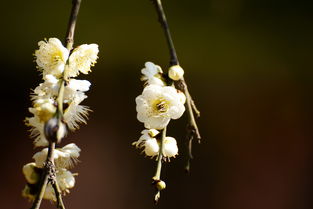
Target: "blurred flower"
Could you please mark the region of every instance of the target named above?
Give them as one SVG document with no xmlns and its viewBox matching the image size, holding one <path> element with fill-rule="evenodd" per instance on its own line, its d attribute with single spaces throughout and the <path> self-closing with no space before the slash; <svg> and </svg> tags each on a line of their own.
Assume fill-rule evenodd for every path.
<svg viewBox="0 0 313 209">
<path fill-rule="evenodd" d="M 73 166 L 80 154 L 80 149 L 76 145 L 72 143 L 67 145 L 62 148 L 58 148 L 54 150 L 53 156 L 55 161 L 56 175 L 56 180 L 62 193 L 69 193 L 69 189 L 73 188 L 75 184 L 75 180 L 74 175 L 69 171 L 67 169 Z M 33 200 L 37 192 L 32 190 L 35 190 L 40 182 L 39 183 L 41 174 L 42 176 L 45 161 L 46 161 L 48 150 L 49 149 L 45 148 L 43 150 L 35 154 L 33 158 L 36 162 L 26 164 L 23 168 L 23 173 L 28 184 L 24 189 L 22 193 L 24 197 L 26 197 Z M 53 188 L 51 184 L 48 184 L 45 191 L 43 198 L 49 200 L 56 201 L 55 193 Z"/>
<path fill-rule="evenodd" d="M 36 168 L 37 168 L 35 163 L 29 163 L 23 166 L 23 173 L 28 183 L 32 184 L 36 184 L 40 179 L 40 175 L 37 171 L 36 173 Z"/>
<path fill-rule="evenodd" d="M 163 129 L 169 123 L 170 119 L 177 119 L 181 117 L 185 110 L 184 104 L 182 103 L 181 98 L 177 91 L 174 87 L 170 86 L 149 85 L 143 89 L 143 93 L 136 98 L 136 102 L 137 118 L 141 123 L 142 121 L 147 129 Z"/>
<path fill-rule="evenodd" d="M 153 64 L 155 63 L 150 62 L 146 62 L 145 64 L 145 68 L 142 69 L 141 72 L 143 75 L 141 78 L 142 81 L 146 81 L 146 84 L 151 85 L 149 84 L 161 85 L 159 86 L 164 86 L 165 84 L 163 80 L 162 75 L 163 72 L 160 66 Z"/>
<path fill-rule="evenodd" d="M 74 163 L 77 162 L 77 158 L 80 156 L 80 152 L 81 150 L 78 146 L 73 143 L 67 145 L 62 148 L 57 148 L 54 150 L 53 157 L 55 161 L 55 166 L 58 168 L 68 168 L 73 167 Z M 40 168 L 43 168 L 47 157 L 48 152 L 48 148 L 45 148 L 41 151 L 36 153 L 33 157 L 35 161 L 36 166 Z"/>
</svg>

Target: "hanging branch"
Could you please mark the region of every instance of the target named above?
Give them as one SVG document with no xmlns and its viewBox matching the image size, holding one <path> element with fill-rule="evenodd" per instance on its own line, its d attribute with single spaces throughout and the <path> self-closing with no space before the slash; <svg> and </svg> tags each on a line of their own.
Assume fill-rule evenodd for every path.
<svg viewBox="0 0 313 209">
<path fill-rule="evenodd" d="M 200 113 L 195 104 L 188 90 L 188 87 L 186 83 L 184 77 L 180 80 L 175 82 L 175 84 L 179 90 L 183 91 L 184 92 L 186 97 L 187 109 L 189 120 L 187 127 L 188 152 L 188 159 L 187 164 L 185 168 L 188 173 L 190 172 L 190 162 L 193 157 L 192 154 L 192 143 L 193 139 L 197 139 L 200 144 L 201 136 L 195 119 L 195 115 L 197 116 L 196 117 L 200 117 Z M 164 10 L 162 4 L 161 0 L 151 0 L 155 7 L 158 17 L 160 23 L 164 31 L 167 44 L 169 49 L 170 55 L 170 66 L 179 65 L 179 63 L 178 59 L 172 38 L 169 28 L 169 27 Z"/>
<path fill-rule="evenodd" d="M 47 184 L 50 183 L 54 190 L 56 196 L 57 202 L 57 208 L 66 209 L 63 203 L 62 196 L 58 183 L 56 179 L 56 174 L 54 162 L 54 152 L 56 144 L 62 140 L 58 138 L 57 133 L 58 130 L 61 126 L 63 122 L 63 109 L 64 91 L 66 72 L 64 69 L 63 77 L 59 89 L 57 101 L 57 111 L 54 117 L 49 120 L 45 125 L 45 135 L 49 142 L 48 152 L 46 161 L 44 167 L 44 171 L 39 184 L 39 191 L 36 196 L 31 209 L 39 209 L 42 200 L 46 189 Z M 69 51 L 72 49 L 74 41 L 74 35 L 77 18 L 81 2 L 81 0 L 72 0 L 72 8 L 70 18 L 68 25 L 67 33 L 65 43 L 66 41 L 66 46 Z"/>
<path fill-rule="evenodd" d="M 155 204 L 157 204 L 159 199 L 160 199 L 160 191 L 164 189 L 165 189 L 165 184 L 161 179 L 162 162 L 163 158 L 163 149 L 164 141 L 166 137 L 166 131 L 167 127 L 165 127 L 162 132 L 161 140 L 160 141 L 159 152 L 157 158 L 157 163 L 156 172 L 153 178 L 152 177 L 153 181 L 152 184 L 155 185 L 157 191 L 155 195 L 154 200 Z"/>
</svg>

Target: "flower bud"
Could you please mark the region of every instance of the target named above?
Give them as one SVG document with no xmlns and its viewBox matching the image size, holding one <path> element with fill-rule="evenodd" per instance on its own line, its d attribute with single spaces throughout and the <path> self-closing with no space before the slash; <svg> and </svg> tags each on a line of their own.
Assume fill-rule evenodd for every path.
<svg viewBox="0 0 313 209">
<path fill-rule="evenodd" d="M 175 66 L 171 66 L 169 69 L 169 76 L 172 80 L 177 81 L 183 78 L 184 72 L 184 70 L 178 65 L 173 65 Z"/>
<path fill-rule="evenodd" d="M 164 181 L 160 180 L 156 183 L 156 189 L 157 187 L 158 191 L 164 190 L 166 187 L 166 183 Z"/>
<path fill-rule="evenodd" d="M 45 135 L 46 139 L 50 141 L 51 142 L 55 142 L 59 143 L 60 142 L 62 138 L 64 138 L 67 132 L 65 124 L 63 122 L 59 122 L 59 120 L 57 117 L 53 117 L 45 123 L 44 130 Z"/>
</svg>

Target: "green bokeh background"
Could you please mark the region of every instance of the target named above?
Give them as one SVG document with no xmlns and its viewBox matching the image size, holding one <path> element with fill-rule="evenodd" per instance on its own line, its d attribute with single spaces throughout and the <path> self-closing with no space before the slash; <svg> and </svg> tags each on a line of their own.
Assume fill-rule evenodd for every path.
<svg viewBox="0 0 313 209">
<path fill-rule="evenodd" d="M 75 142 L 82 148 L 81 161 L 73 170 L 79 173 L 75 187 L 65 199 L 66 208 L 84 209 L 89 208 L 131 209 L 160 208 L 191 209 L 308 209 L 313 207 L 312 195 L 313 179 L 312 161 L 313 157 L 312 65 L 313 59 L 313 2 L 303 0 L 193 0 L 163 0 L 179 58 L 192 94 L 202 114 L 198 122 L 204 141 L 199 145 L 195 145 L 191 176 L 185 175 L 183 169 L 185 162 L 185 126 L 187 117 L 172 122 L 168 133 L 179 141 L 180 155 L 165 166 L 162 175 L 168 186 L 162 194 L 161 203 L 155 207 L 152 202 L 153 188 L 149 185 L 154 172 L 155 162 L 138 154 L 130 145 L 140 136 L 143 125 L 136 120 L 135 97 L 141 93 L 140 70 L 146 61 L 151 61 L 162 66 L 165 71 L 168 66 L 169 57 L 162 30 L 156 20 L 156 15 L 149 0 L 119 1 L 83 0 L 75 34 L 75 44 L 96 43 L 100 46 L 99 60 L 90 75 L 80 77 L 92 81 L 92 87 L 84 104 L 94 109 L 88 124 L 69 136 L 63 143 Z M 2 64 L 1 101 L 2 129 L 1 150 L 1 208 L 29 208 L 30 204 L 20 195 L 25 183 L 21 170 L 24 164 L 31 161 L 34 150 L 23 121 L 24 117 L 30 115 L 27 110 L 30 105 L 29 97 L 30 89 L 38 85 L 41 78 L 36 70 L 32 54 L 37 47 L 37 42 L 44 38 L 55 37 L 64 39 L 70 8 L 70 0 L 6 1 L 2 3 L 0 16 L 2 28 L 0 35 Z M 45 201 L 42 208 L 55 208 L 50 203 Z"/>
</svg>

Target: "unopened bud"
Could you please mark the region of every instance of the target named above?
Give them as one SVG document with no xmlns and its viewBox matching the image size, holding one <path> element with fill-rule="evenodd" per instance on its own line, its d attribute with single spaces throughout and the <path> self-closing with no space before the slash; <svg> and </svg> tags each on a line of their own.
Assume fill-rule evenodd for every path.
<svg viewBox="0 0 313 209">
<path fill-rule="evenodd" d="M 60 142 L 62 138 L 64 138 L 67 132 L 67 129 L 64 123 L 59 121 L 60 120 L 56 117 L 53 117 L 45 123 L 44 130 L 45 135 L 46 139 L 50 141 L 50 142 L 54 142 L 58 143 Z"/>
<path fill-rule="evenodd" d="M 169 76 L 172 80 L 177 81 L 183 78 L 184 72 L 184 70 L 180 67 L 182 66 L 176 65 L 172 66 L 169 69 Z"/>
<path fill-rule="evenodd" d="M 159 191 L 164 190 L 166 187 L 166 183 L 163 181 L 161 180 L 156 183 L 156 187 L 158 190 Z"/>
</svg>

